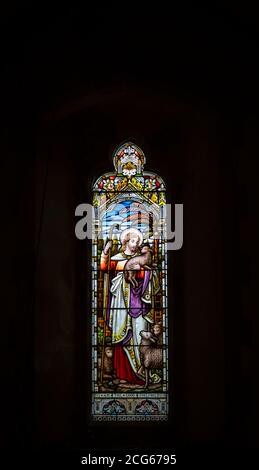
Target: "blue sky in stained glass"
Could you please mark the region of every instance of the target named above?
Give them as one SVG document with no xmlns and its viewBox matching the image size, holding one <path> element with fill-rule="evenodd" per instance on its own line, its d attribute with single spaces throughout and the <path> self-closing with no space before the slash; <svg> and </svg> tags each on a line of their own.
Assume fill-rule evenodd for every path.
<svg viewBox="0 0 259 470">
<path fill-rule="evenodd" d="M 129 228 L 134 226 L 142 231 L 146 231 L 149 227 L 149 219 L 148 212 L 143 205 L 138 202 L 135 202 L 131 200 L 125 200 L 113 206 L 112 210 L 106 212 L 102 220 L 102 232 L 103 236 L 108 235 L 109 228 L 116 223 L 120 224 L 119 225 L 119 231 Z"/>
</svg>

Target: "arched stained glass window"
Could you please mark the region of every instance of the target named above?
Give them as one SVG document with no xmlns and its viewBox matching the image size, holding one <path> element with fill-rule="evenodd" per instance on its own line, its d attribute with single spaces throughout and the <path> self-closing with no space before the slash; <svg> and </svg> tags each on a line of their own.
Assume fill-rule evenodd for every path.
<svg viewBox="0 0 259 470">
<path fill-rule="evenodd" d="M 98 178 L 93 187 L 94 222 L 95 232 L 92 248 L 92 375 L 92 416 L 94 420 L 125 421 L 166 420 L 168 416 L 168 326 L 167 303 L 167 257 L 165 228 L 165 205 L 166 201 L 165 184 L 161 178 L 154 173 L 143 171 L 146 160 L 143 151 L 135 144 L 128 142 L 116 149 L 113 158 L 115 171 L 105 174 Z"/>
</svg>

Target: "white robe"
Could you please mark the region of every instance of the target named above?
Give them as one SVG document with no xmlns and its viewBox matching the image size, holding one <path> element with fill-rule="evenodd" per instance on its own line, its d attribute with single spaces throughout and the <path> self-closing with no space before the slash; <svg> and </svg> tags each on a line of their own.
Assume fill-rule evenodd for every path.
<svg viewBox="0 0 259 470">
<path fill-rule="evenodd" d="M 117 274 L 112 280 L 110 290 L 111 295 L 109 324 L 112 334 L 112 344 L 115 345 L 122 342 L 126 338 L 130 330 L 132 333 L 132 337 L 123 347 L 133 370 L 135 373 L 140 369 L 141 365 L 139 348 L 141 340 L 140 331 L 145 330 L 150 330 L 150 325 L 154 323 L 154 311 L 152 303 L 153 295 L 157 293 L 159 289 L 158 276 L 156 271 L 150 271 L 150 279 L 145 290 L 140 299 L 151 307 L 145 316 L 141 314 L 136 319 L 129 314 L 130 300 L 130 293 L 131 285 L 125 281 L 124 273 L 123 269 L 127 261 L 121 252 L 111 258 L 112 261 L 117 261 L 116 270 Z"/>
</svg>

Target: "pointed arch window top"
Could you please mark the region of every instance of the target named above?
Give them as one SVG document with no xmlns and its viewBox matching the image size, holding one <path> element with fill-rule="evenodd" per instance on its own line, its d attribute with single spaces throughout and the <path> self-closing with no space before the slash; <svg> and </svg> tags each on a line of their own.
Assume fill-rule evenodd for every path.
<svg viewBox="0 0 259 470">
<path fill-rule="evenodd" d="M 92 243 L 92 415 L 93 421 L 119 421 L 123 422 L 154 421 L 166 421 L 168 417 L 169 398 L 168 379 L 168 311 L 167 277 L 166 218 L 166 196 L 165 185 L 162 179 L 154 173 L 143 171 L 146 159 L 142 150 L 130 141 L 119 146 L 113 154 L 114 172 L 103 174 L 93 185 L 94 225 L 96 235 Z"/>
<path fill-rule="evenodd" d="M 137 174 L 142 174 L 144 166 L 146 161 L 145 156 L 142 150 L 136 145 L 130 142 L 120 146 L 119 148 L 115 150 L 113 157 L 113 161 L 115 169 L 117 174 L 121 174 L 125 176 L 133 176 Z"/>
<path fill-rule="evenodd" d="M 107 192 L 128 190 L 129 184 L 134 190 L 141 191 L 165 191 L 165 184 L 161 177 L 152 172 L 144 172 L 144 166 L 146 162 L 146 158 L 143 151 L 135 144 L 128 142 L 119 146 L 115 151 L 113 155 L 113 161 L 115 172 L 106 173 L 97 179 L 93 186 L 93 190 L 99 192 Z"/>
</svg>

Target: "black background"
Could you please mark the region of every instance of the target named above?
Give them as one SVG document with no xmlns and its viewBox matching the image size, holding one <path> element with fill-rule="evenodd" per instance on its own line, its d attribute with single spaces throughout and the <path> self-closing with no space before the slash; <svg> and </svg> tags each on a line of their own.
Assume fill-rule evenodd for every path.
<svg viewBox="0 0 259 470">
<path fill-rule="evenodd" d="M 258 155 L 258 17 L 251 4 L 233 7 L 230 3 L 204 8 L 184 5 L 168 9 L 163 5 L 141 7 L 131 3 L 120 5 L 110 4 L 104 7 L 53 7 L 9 4 L 2 8 L 1 23 L 1 81 L 3 124 L 1 132 L 2 242 L 2 265 L 3 269 L 1 329 L 2 333 L 2 381 L 1 422 L 3 447 L 44 451 L 83 448 L 180 448 L 211 452 L 235 449 L 254 449 L 258 447 L 258 373 L 257 366 L 258 332 L 258 305 L 256 284 Z M 146 170 L 154 170 L 167 181 L 169 203 L 184 203 L 184 248 L 170 254 L 170 309 L 171 407 L 173 413 L 167 426 L 92 427 L 88 418 L 90 404 L 89 335 L 89 242 L 78 241 L 74 234 L 76 204 L 91 201 L 91 183 L 104 171 L 112 171 L 112 151 L 124 140 L 133 140 L 144 150 L 147 159 Z"/>
</svg>

